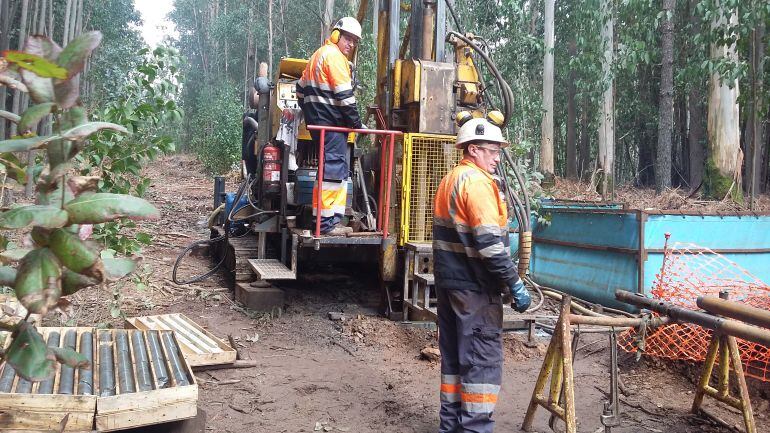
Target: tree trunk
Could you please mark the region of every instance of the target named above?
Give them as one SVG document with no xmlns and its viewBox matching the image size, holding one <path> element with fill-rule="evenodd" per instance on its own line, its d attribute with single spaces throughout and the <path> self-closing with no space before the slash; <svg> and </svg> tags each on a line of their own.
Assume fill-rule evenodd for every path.
<svg viewBox="0 0 770 433">
<path fill-rule="evenodd" d="M 639 186 L 649 186 L 654 184 L 655 180 L 655 170 L 654 166 L 655 156 L 655 151 L 652 139 L 652 135 L 648 126 L 649 121 L 646 117 L 639 115 L 636 120 L 636 124 L 638 140 L 638 159 L 636 179 Z M 653 72 L 651 66 L 645 65 L 641 65 L 638 69 L 639 97 L 640 105 L 644 107 L 651 106 L 654 99 L 650 84 Z"/>
<path fill-rule="evenodd" d="M 269 77 L 272 77 L 273 71 L 273 0 L 268 0 L 268 69 Z M 333 1 L 332 4 L 333 7 Z"/>
<path fill-rule="evenodd" d="M 9 33 L 10 27 L 10 0 L 1 0 L 0 9 L 0 51 L 5 51 L 9 49 L 10 43 Z M 6 86 L 0 86 L 0 110 L 6 110 L 7 88 Z M 0 140 L 6 139 L 6 125 L 8 122 L 4 119 L 0 119 Z"/>
<path fill-rule="evenodd" d="M 325 0 L 325 5 L 324 10 L 322 15 L 321 40 L 322 44 L 329 36 L 331 32 L 333 15 L 334 11 L 334 0 Z"/>
<path fill-rule="evenodd" d="M 577 165 L 576 122 L 577 124 L 575 95 L 576 91 L 575 83 L 577 79 L 576 73 L 574 69 L 570 68 L 567 86 L 567 108 L 566 131 L 566 178 L 576 180 L 578 176 Z M 577 49 L 576 40 L 573 34 L 569 42 L 569 53 L 571 59 L 577 57 Z"/>
<path fill-rule="evenodd" d="M 63 27 L 62 32 L 62 36 L 61 45 L 64 46 L 69 42 L 69 37 L 72 18 L 72 14 L 71 12 L 73 0 L 67 0 L 65 8 L 65 14 Z"/>
<path fill-rule="evenodd" d="M 285 0 L 279 0 L 279 3 L 281 18 L 282 33 L 285 49 L 284 55 L 287 57 L 289 56 L 288 40 L 285 21 Z"/>
<path fill-rule="evenodd" d="M 28 0 L 22 0 L 22 4 L 19 35 L 18 47 L 17 49 L 21 51 L 23 48 L 24 42 L 26 38 L 27 32 Z M 12 105 L 12 112 L 20 115 L 22 93 L 18 90 L 14 90 Z M 11 135 L 16 135 L 16 125 L 12 123 L 10 125 L 10 131 Z"/>
<path fill-rule="evenodd" d="M 602 23 L 601 35 L 603 51 L 602 64 L 603 82 L 606 86 L 603 93 L 602 100 L 600 125 L 598 130 L 599 140 L 599 154 L 598 166 L 601 171 L 601 180 L 598 186 L 603 199 L 607 201 L 614 189 L 614 148 L 615 144 L 614 117 L 614 80 L 611 74 L 611 70 L 614 54 L 614 24 L 612 0 L 602 0 Z"/>
<path fill-rule="evenodd" d="M 588 113 L 590 108 L 588 96 L 583 95 L 582 100 L 583 98 L 581 113 L 581 130 L 579 148 L 579 164 L 578 171 L 581 178 L 591 172 L 591 157 L 589 136 L 590 132 L 590 123 Z"/>
<path fill-rule="evenodd" d="M 750 198 L 749 206 L 753 211 L 755 198 L 761 191 L 760 182 L 761 164 L 763 153 L 763 129 L 760 117 L 762 109 L 763 79 L 763 70 L 762 65 L 764 50 L 763 42 L 764 34 L 764 22 L 760 22 L 751 32 L 749 48 L 749 77 L 751 85 L 751 100 L 748 108 L 746 138 L 747 157 L 746 161 L 747 179 L 746 190 Z M 752 6 L 756 9 L 756 2 L 752 2 Z"/>
<path fill-rule="evenodd" d="M 554 130 L 553 107 L 554 65 L 554 6 L 555 0 L 545 0 L 545 30 L 544 34 L 545 48 L 543 74 L 543 115 L 541 129 L 540 170 L 544 177 L 543 185 L 553 185 L 554 179 Z"/>
<path fill-rule="evenodd" d="M 673 15 L 675 11 L 675 0 L 663 0 L 662 5 L 663 18 L 661 24 L 661 47 L 662 59 L 660 83 L 658 135 L 656 157 L 656 191 L 660 193 L 665 189 L 671 187 L 672 155 L 673 109 L 674 88 L 673 83 Z"/>
<path fill-rule="evenodd" d="M 722 199 L 729 195 L 736 201 L 741 202 L 743 198 L 740 177 L 742 154 L 740 146 L 739 107 L 738 100 L 739 92 L 738 79 L 731 83 L 723 82 L 719 73 L 715 71 L 711 75 L 709 84 L 708 121 L 708 138 L 709 154 L 707 159 L 704 186 L 704 193 L 708 198 L 717 199 Z M 711 51 L 711 58 L 716 61 L 723 59 L 733 62 L 738 60 L 735 44 L 729 46 L 712 44 Z M 728 25 L 733 28 L 738 25 L 738 17 L 735 11 L 722 6 L 719 14 L 712 22 L 712 29 L 721 26 Z"/>
<path fill-rule="evenodd" d="M 706 113 L 702 88 L 702 83 L 697 83 L 691 87 L 688 97 L 689 123 L 688 139 L 689 161 L 689 177 L 690 187 L 694 189 L 698 188 L 703 181 L 705 152 L 705 131 L 703 119 L 706 117 Z"/>
</svg>

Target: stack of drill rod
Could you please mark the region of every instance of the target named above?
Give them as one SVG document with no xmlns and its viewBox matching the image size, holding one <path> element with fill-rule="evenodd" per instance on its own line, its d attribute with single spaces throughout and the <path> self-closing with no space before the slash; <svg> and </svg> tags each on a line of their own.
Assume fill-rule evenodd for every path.
<svg viewBox="0 0 770 433">
<path fill-rule="evenodd" d="M 86 395 L 93 395 L 93 370 L 90 366 L 76 369 L 62 364 L 60 370 L 57 375 L 39 383 L 33 393 L 39 394 Z M 44 332 L 48 347 L 62 347 L 79 351 L 92 365 L 93 359 L 93 332 L 80 330 L 80 335 L 78 339 L 79 330 L 75 328 L 69 328 L 61 331 L 52 329 Z M 15 369 L 10 365 L 6 363 L 0 376 L 0 392 L 9 393 L 28 394 L 33 392 L 33 383 L 17 375 Z M 78 377 L 76 388 L 75 383 L 76 372 Z"/>
<path fill-rule="evenodd" d="M 99 396 L 103 397 L 180 386 L 191 385 L 184 367 L 179 347 L 170 331 L 149 331 L 103 330 L 98 332 L 99 374 Z"/>
</svg>

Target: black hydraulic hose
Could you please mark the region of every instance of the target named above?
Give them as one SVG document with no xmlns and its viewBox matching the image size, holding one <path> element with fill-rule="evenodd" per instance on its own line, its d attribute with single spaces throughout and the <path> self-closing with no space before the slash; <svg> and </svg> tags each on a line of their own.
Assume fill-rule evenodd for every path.
<svg viewBox="0 0 770 433">
<path fill-rule="evenodd" d="M 506 162 L 510 165 L 520 187 L 524 200 L 520 205 L 522 205 L 522 212 L 524 213 L 527 225 L 521 226 L 523 231 L 531 231 L 531 220 L 530 222 L 531 212 L 530 198 L 526 189 L 526 185 L 522 177 L 512 159 L 507 149 L 503 149 L 502 153 Z"/>
<path fill-rule="evenodd" d="M 222 257 L 215 266 L 205 273 L 190 279 L 181 281 L 177 277 L 177 272 L 181 262 L 188 252 L 199 246 L 206 245 L 213 245 L 219 242 L 227 242 L 229 238 L 230 225 L 232 221 L 232 216 L 243 194 L 245 189 L 250 183 L 250 176 L 248 175 L 241 184 L 238 190 L 232 207 L 225 220 L 223 234 L 215 238 L 196 241 L 192 243 L 179 254 L 174 264 L 172 271 L 172 280 L 175 284 L 184 285 L 202 281 L 208 278 L 216 273 L 225 261 L 225 256 L 223 253 Z"/>
<path fill-rule="evenodd" d="M 458 17 L 450 0 L 445 0 L 446 5 L 452 17 L 456 27 L 459 32 L 462 32 L 462 30 Z"/>
</svg>

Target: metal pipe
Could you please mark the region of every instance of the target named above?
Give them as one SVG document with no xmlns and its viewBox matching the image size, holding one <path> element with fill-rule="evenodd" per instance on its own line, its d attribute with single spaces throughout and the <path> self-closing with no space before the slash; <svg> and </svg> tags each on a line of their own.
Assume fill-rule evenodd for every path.
<svg viewBox="0 0 770 433">
<path fill-rule="evenodd" d="M 757 308 L 747 305 L 727 300 L 714 297 L 697 297 L 697 306 L 711 313 L 742 321 L 754 325 L 770 329 L 770 311 Z"/>
<path fill-rule="evenodd" d="M 118 381 L 120 394 L 132 393 L 136 392 L 133 374 L 133 371 L 128 342 L 128 337 L 126 331 L 115 331 L 115 344 L 117 356 Z"/>
<path fill-rule="evenodd" d="M 157 330 L 150 330 L 147 335 L 148 336 L 150 356 L 152 357 L 152 364 L 158 389 L 167 388 L 170 384 L 168 373 L 165 362 L 165 358 L 162 350 Z"/>
<path fill-rule="evenodd" d="M 110 331 L 104 331 L 99 334 L 99 389 L 101 397 L 112 396 L 116 395 L 113 349 L 112 336 Z"/>
<path fill-rule="evenodd" d="M 78 395 L 93 395 L 94 392 L 93 387 L 94 356 L 93 349 L 93 336 L 92 332 L 84 332 L 80 338 L 80 352 L 89 362 L 89 367 L 79 368 L 78 383 Z"/>
<path fill-rule="evenodd" d="M 74 368 L 65 364 L 61 364 L 59 388 L 58 389 L 58 394 L 71 395 L 74 393 Z M 75 350 L 77 343 L 77 330 L 71 329 L 65 333 L 63 341 L 63 347 L 68 349 Z"/>
<path fill-rule="evenodd" d="M 182 363 L 180 359 L 180 351 L 171 331 L 162 332 L 162 337 L 166 352 L 177 386 L 185 386 L 190 384 L 186 374 L 183 369 Z"/>
<path fill-rule="evenodd" d="M 144 335 L 141 331 L 133 331 L 131 334 L 131 339 L 135 357 L 137 378 L 137 386 L 140 391 L 148 391 L 153 389 L 152 379 L 147 349 L 146 350 Z"/>
<path fill-rule="evenodd" d="M 674 306 L 667 302 L 656 299 L 650 299 L 638 294 L 634 294 L 626 291 L 619 290 L 614 294 L 619 301 L 645 308 L 667 316 L 676 321 L 692 323 L 725 334 L 730 335 L 767 346 L 770 346 L 770 331 L 743 323 L 738 321 L 716 317 L 705 313 Z"/>
<path fill-rule="evenodd" d="M 422 38 L 420 58 L 423 60 L 433 60 L 434 22 L 435 24 L 435 0 L 424 0 L 423 3 L 422 28 Z"/>
<path fill-rule="evenodd" d="M 637 327 L 648 321 L 648 326 L 656 327 L 670 322 L 669 317 L 654 317 L 649 320 L 642 318 L 618 317 L 601 317 L 572 314 L 570 316 L 570 323 L 573 324 L 590 325 L 616 327 Z"/>
<path fill-rule="evenodd" d="M 54 385 L 55 377 L 51 377 L 51 378 L 41 382 L 37 390 L 37 394 L 53 394 L 53 389 Z M 48 335 L 47 344 L 48 347 L 59 347 L 60 341 L 60 333 L 56 331 L 53 331 Z"/>
</svg>

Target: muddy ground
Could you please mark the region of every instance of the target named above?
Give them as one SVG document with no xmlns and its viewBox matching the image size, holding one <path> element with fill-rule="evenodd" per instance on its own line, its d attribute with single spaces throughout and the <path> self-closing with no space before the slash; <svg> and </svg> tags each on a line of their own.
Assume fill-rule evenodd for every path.
<svg viewBox="0 0 770 433">
<path fill-rule="evenodd" d="M 439 364 L 420 358 L 421 349 L 437 345 L 435 330 L 392 322 L 377 315 L 378 292 L 370 274 L 359 270 L 319 269 L 286 286 L 287 306 L 280 316 L 249 312 L 236 303 L 221 274 L 192 285 L 178 286 L 171 281 L 171 269 L 179 251 L 193 241 L 209 237 L 205 221 L 212 209 L 212 178 L 203 174 L 200 166 L 192 157 L 178 155 L 163 158 L 146 169 L 153 182 L 148 197 L 162 212 L 162 220 L 142 224 L 140 229 L 154 234 L 155 244 L 144 249 L 142 269 L 133 279 L 105 289 L 89 289 L 74 296 L 71 316 L 59 318 L 71 325 L 105 324 L 122 327 L 121 315 L 130 316 L 182 312 L 221 338 L 233 337 L 243 358 L 258 362 L 258 368 L 196 372 L 200 385 L 200 405 L 207 413 L 207 432 L 374 432 L 427 433 L 437 431 L 438 408 Z M 623 397 L 622 424 L 614 432 L 720 432 L 729 430 L 689 414 L 698 367 L 677 366 L 644 359 L 636 363 L 632 355 L 621 355 L 621 377 L 629 395 Z M 519 431 L 548 342 L 547 334 L 539 334 L 537 348 L 524 346 L 525 335 L 512 333 L 505 336 L 504 382 L 495 414 L 499 432 Z M 609 382 L 607 341 L 605 337 L 583 336 L 575 362 L 578 432 L 604 431 L 599 420 Z M 770 431 L 767 392 L 753 382 L 758 431 Z M 180 269 L 180 278 L 202 273 L 212 264 L 208 257 L 190 257 Z M 732 424 L 740 423 L 740 416 L 711 402 L 706 405 Z M 545 410 L 539 409 L 535 426 L 539 432 L 550 431 Z M 344 312 L 345 321 L 330 321 L 328 312 Z"/>
</svg>

